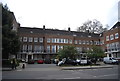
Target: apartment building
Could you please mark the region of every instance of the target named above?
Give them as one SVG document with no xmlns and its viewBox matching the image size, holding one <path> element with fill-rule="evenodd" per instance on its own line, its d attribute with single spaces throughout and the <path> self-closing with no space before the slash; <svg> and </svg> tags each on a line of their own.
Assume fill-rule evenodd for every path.
<svg viewBox="0 0 120 81">
<path fill-rule="evenodd" d="M 111 29 L 103 33 L 104 45 L 105 52 L 107 55 L 107 57 L 111 57 L 120 58 L 120 22 L 117 22 Z"/>
<path fill-rule="evenodd" d="M 22 44 L 21 43 L 21 48 L 17 58 L 24 59 L 27 61 L 31 59 L 37 60 L 40 59 L 50 59 L 54 58 L 57 54 L 57 51 L 58 53 L 59 49 L 63 49 L 65 47 L 63 46 L 70 45 L 75 46 L 79 53 L 79 57 L 83 57 L 86 53 L 85 54 L 86 50 L 92 49 L 90 48 L 94 45 L 99 46 L 101 45 L 100 40 L 100 34 L 98 34 L 82 32 L 71 31 L 69 27 L 67 31 L 65 30 L 48 29 L 45 28 L 45 24 L 43 27 L 44 28 L 36 28 L 24 27 L 20 27 L 18 33 L 20 37 L 20 40 Z"/>
</svg>

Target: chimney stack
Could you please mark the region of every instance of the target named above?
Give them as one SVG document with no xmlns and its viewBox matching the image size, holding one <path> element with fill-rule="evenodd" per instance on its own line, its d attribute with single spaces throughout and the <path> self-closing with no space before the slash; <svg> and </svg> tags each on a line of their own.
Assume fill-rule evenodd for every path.
<svg viewBox="0 0 120 81">
<path fill-rule="evenodd" d="M 71 31 L 70 28 L 71 27 L 68 27 L 68 31 Z"/>
<path fill-rule="evenodd" d="M 43 25 L 43 30 L 45 30 L 45 25 Z"/>
</svg>

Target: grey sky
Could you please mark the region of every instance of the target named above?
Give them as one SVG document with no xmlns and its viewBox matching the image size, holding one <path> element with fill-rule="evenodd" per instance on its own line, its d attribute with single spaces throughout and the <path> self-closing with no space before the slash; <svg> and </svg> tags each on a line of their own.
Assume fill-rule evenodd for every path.
<svg viewBox="0 0 120 81">
<path fill-rule="evenodd" d="M 14 12 L 15 15 L 17 20 L 21 25 L 21 26 L 28 27 L 37 27 L 42 28 L 43 25 L 46 25 L 46 28 L 54 28 L 62 30 L 63 29 L 67 29 L 69 26 L 71 29 L 72 30 L 76 30 L 77 28 L 78 27 L 82 25 L 85 21 L 95 19 L 99 20 L 103 25 L 108 24 L 110 27 L 114 25 L 118 18 L 118 1 L 120 0 L 2 0 L 3 4 L 7 3 L 8 6 L 10 10 Z"/>
</svg>

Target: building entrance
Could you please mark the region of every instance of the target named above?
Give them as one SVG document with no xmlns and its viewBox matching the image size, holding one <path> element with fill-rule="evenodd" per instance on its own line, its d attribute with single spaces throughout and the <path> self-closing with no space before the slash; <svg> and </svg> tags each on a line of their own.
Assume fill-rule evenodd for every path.
<svg viewBox="0 0 120 81">
<path fill-rule="evenodd" d="M 28 61 L 32 60 L 32 55 L 28 55 Z"/>
</svg>

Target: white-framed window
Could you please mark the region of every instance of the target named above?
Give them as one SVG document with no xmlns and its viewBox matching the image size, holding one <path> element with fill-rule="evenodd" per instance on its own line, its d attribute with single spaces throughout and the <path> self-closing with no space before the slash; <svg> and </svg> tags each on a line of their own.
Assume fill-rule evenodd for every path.
<svg viewBox="0 0 120 81">
<path fill-rule="evenodd" d="M 78 44 L 78 42 L 79 41 L 75 40 L 75 44 Z"/>
<path fill-rule="evenodd" d="M 39 38 L 39 42 L 43 43 L 41 42 L 43 42 L 43 38 Z"/>
<path fill-rule="evenodd" d="M 82 44 L 86 44 L 85 39 L 84 41 L 83 39 Z"/>
<path fill-rule="evenodd" d="M 64 39 L 61 39 L 61 43 L 64 43 Z"/>
<path fill-rule="evenodd" d="M 56 45 L 52 45 L 52 53 L 56 53 Z"/>
<path fill-rule="evenodd" d="M 63 39 L 63 43 L 65 43 L 65 39 Z"/>
<path fill-rule="evenodd" d="M 89 45 L 89 41 L 86 41 L 86 44 Z"/>
<path fill-rule="evenodd" d="M 65 39 L 65 43 L 68 43 L 68 39 Z"/>
<path fill-rule="evenodd" d="M 33 38 L 31 37 L 29 37 L 29 42 L 33 42 Z"/>
<path fill-rule="evenodd" d="M 34 45 L 34 52 L 40 53 L 38 52 L 43 53 L 44 49 L 43 46 L 39 45 Z"/>
<path fill-rule="evenodd" d="M 60 49 L 63 49 L 63 46 L 58 45 L 57 47 L 58 53 Z"/>
<path fill-rule="evenodd" d="M 58 39 L 57 37 L 56 42 L 59 43 L 59 38 Z"/>
<path fill-rule="evenodd" d="M 56 43 L 56 38 L 52 38 L 52 43 Z"/>
<path fill-rule="evenodd" d="M 50 38 L 47 38 L 47 43 L 50 43 Z"/>
<path fill-rule="evenodd" d="M 39 48 L 40 52 L 43 53 L 44 51 L 44 46 L 40 45 Z"/>
<path fill-rule="evenodd" d="M 39 45 L 34 45 L 34 52 L 40 52 L 39 47 Z"/>
<path fill-rule="evenodd" d="M 23 37 L 23 42 L 27 42 L 27 37 Z"/>
<path fill-rule="evenodd" d="M 95 46 L 96 45 L 99 45 L 99 41 L 94 41 Z"/>
<path fill-rule="evenodd" d="M 95 41 L 90 41 L 90 45 L 93 45 L 93 42 Z"/>
<path fill-rule="evenodd" d="M 34 42 L 38 42 L 38 38 L 36 36 L 34 39 Z"/>
<path fill-rule="evenodd" d="M 72 40 L 70 38 L 69 43 L 72 44 Z"/>
<path fill-rule="evenodd" d="M 82 42 L 83 41 L 79 40 L 79 44 L 82 44 Z"/>
<path fill-rule="evenodd" d="M 106 41 L 109 41 L 109 36 L 106 36 Z"/>
<path fill-rule="evenodd" d="M 118 39 L 119 38 L 119 34 L 117 32 L 115 35 L 115 39 Z"/>
<path fill-rule="evenodd" d="M 50 53 L 50 45 L 47 45 L 47 53 Z"/>
<path fill-rule="evenodd" d="M 22 48 L 23 52 L 25 52 L 27 51 L 27 45 L 23 45 L 23 50 Z"/>
<path fill-rule="evenodd" d="M 59 39 L 59 43 L 63 42 L 61 40 L 61 39 Z"/>
<path fill-rule="evenodd" d="M 110 35 L 110 40 L 114 40 L 114 35 L 112 35 L 114 34 Z"/>
<path fill-rule="evenodd" d="M 32 45 L 28 45 L 28 52 L 32 52 Z"/>
</svg>

